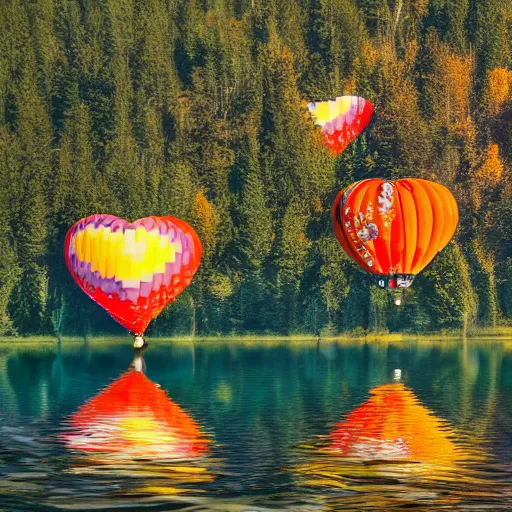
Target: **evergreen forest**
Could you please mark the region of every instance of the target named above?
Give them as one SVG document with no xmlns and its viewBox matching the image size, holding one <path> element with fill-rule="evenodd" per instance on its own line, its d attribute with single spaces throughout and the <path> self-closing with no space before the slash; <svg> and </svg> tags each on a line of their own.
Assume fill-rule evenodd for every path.
<svg viewBox="0 0 512 512">
<path fill-rule="evenodd" d="M 77 287 L 64 264 L 63 245 L 66 232 L 76 220 L 94 213 L 109 213 L 132 220 L 149 215 L 173 215 L 188 221 L 197 231 L 205 248 L 202 264 L 190 287 L 152 323 L 151 335 L 275 334 L 409 331 L 422 332 L 506 324 L 512 316 L 512 0 L 0 0 L 0 331 L 3 335 L 119 333 L 124 331 Z M 444 183 L 457 198 L 461 219 L 454 239 L 404 293 L 403 307 L 395 307 L 391 294 L 374 286 L 374 280 L 343 254 L 332 232 L 331 205 L 340 188 L 366 177 L 419 177 Z M 376 114 L 371 127 L 336 159 L 327 151 L 307 109 L 307 101 L 344 95 L 359 95 L 373 102 Z"/>
</svg>

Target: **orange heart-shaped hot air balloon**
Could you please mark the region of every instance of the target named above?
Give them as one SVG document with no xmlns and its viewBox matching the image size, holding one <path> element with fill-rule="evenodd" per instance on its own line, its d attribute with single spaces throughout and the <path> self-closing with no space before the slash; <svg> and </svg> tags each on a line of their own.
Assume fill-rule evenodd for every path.
<svg viewBox="0 0 512 512">
<path fill-rule="evenodd" d="M 343 250 L 363 268 L 370 272 L 379 276 L 379 286 L 386 288 L 407 288 L 415 277 L 450 241 L 458 225 L 458 210 L 456 202 L 450 191 L 444 185 L 421 179 L 402 179 L 391 181 L 380 179 L 368 179 L 354 183 L 339 193 L 333 205 L 333 219 L 334 231 Z"/>
<path fill-rule="evenodd" d="M 132 223 L 111 215 L 94 215 L 76 222 L 68 232 L 65 243 L 65 257 L 68 268 L 81 289 L 109 312 L 112 317 L 135 334 L 141 336 L 151 320 L 157 316 L 168 303 L 176 298 L 189 284 L 199 266 L 202 252 L 200 240 L 192 227 L 182 220 L 172 217 L 146 217 Z"/>
</svg>

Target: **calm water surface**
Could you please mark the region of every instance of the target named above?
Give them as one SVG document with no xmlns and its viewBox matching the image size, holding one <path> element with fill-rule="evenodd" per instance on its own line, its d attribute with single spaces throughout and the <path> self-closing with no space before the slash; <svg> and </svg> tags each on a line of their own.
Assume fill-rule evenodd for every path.
<svg viewBox="0 0 512 512">
<path fill-rule="evenodd" d="M 125 341 L 94 340 L 86 344 L 64 341 L 59 349 L 55 344 L 0 344 L 0 511 L 117 510 L 263 511 L 268 510 L 312 511 L 365 510 L 512 510 L 512 340 L 423 340 L 395 343 L 380 342 L 260 343 L 215 342 L 191 343 L 155 342 L 135 361 L 128 337 Z"/>
</svg>

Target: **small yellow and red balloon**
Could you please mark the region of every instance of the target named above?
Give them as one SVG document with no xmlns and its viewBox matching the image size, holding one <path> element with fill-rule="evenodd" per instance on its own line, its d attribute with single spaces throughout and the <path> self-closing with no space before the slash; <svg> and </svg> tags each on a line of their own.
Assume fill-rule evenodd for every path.
<svg viewBox="0 0 512 512">
<path fill-rule="evenodd" d="M 402 179 L 391 181 L 376 178 L 359 181 L 340 191 L 334 203 L 332 212 L 334 232 L 343 250 L 364 269 L 378 276 L 379 287 L 388 288 L 407 288 L 412 283 L 414 276 L 426 267 L 438 253 L 449 243 L 455 232 L 458 222 L 458 208 L 454 197 L 446 187 L 437 183 L 420 179 Z"/>
<path fill-rule="evenodd" d="M 65 242 L 65 259 L 71 274 L 82 290 L 107 311 L 115 320 L 135 334 L 139 340 L 152 319 L 159 315 L 165 306 L 174 299 L 188 286 L 199 266 L 202 252 L 200 240 L 192 227 L 182 220 L 172 217 L 147 217 L 131 223 L 111 215 L 93 215 L 76 222 L 67 234 Z"/>
<path fill-rule="evenodd" d="M 330 148 L 334 155 L 338 155 L 368 127 L 372 120 L 374 112 L 373 105 L 369 101 L 357 96 L 341 96 L 333 100 L 321 101 L 315 101 L 308 103 L 308 108 L 315 124 L 321 127 L 324 137 L 325 145 Z"/>
</svg>

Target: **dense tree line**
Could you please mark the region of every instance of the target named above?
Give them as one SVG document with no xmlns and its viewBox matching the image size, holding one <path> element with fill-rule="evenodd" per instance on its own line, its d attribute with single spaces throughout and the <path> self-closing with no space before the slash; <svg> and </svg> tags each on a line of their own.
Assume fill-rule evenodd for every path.
<svg viewBox="0 0 512 512">
<path fill-rule="evenodd" d="M 152 215 L 176 215 L 195 226 L 204 244 L 204 263 L 190 288 L 153 323 L 153 334 L 204 334 L 238 332 L 339 332 L 358 328 L 374 330 L 420 330 L 494 324 L 512 316 L 512 4 L 511 0 L 5 0 L 0 3 L 0 325 L 4 334 L 115 331 L 114 322 L 77 289 L 64 266 L 62 250 L 65 233 L 76 219 L 101 211 L 132 219 Z M 331 230 L 330 207 L 337 191 L 352 181 L 372 176 L 391 178 L 410 176 L 439 180 L 455 193 L 462 216 L 456 238 L 405 293 L 405 308 L 395 308 L 387 293 L 372 287 L 372 281 L 340 252 Z M 377 114 L 371 129 L 336 159 L 330 157 L 309 117 L 306 105 L 308 98 L 325 98 L 343 94 L 360 94 L 374 103 Z"/>
</svg>

